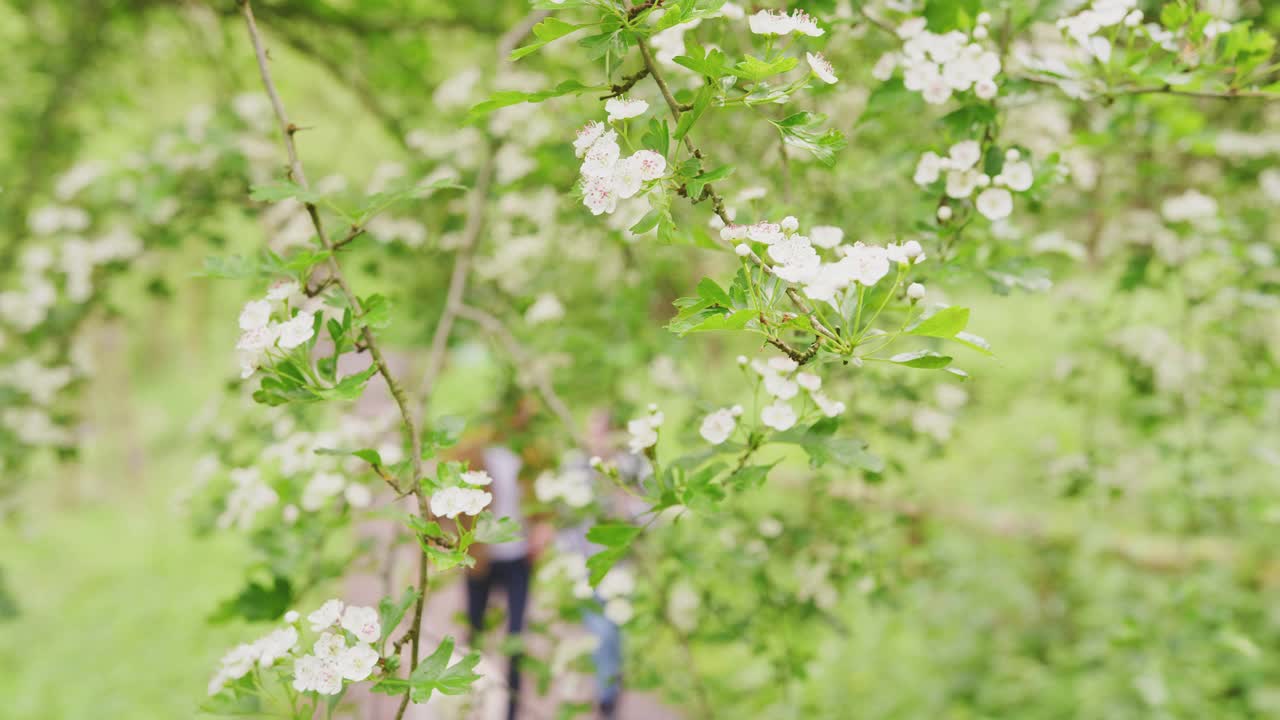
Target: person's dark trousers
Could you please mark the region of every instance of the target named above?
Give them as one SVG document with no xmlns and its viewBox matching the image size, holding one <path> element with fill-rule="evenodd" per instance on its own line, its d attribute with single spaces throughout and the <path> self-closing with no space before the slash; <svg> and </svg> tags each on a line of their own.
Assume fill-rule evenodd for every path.
<svg viewBox="0 0 1280 720">
<path fill-rule="evenodd" d="M 531 577 L 531 564 L 528 558 L 490 562 L 487 574 L 481 575 L 471 574 L 467 576 L 467 611 L 472 633 L 472 644 L 483 629 L 484 617 L 491 589 L 496 586 L 506 594 L 508 607 L 507 630 L 509 635 L 516 636 L 523 630 Z M 508 680 L 510 691 L 509 720 L 516 720 L 520 689 L 520 677 L 518 666 L 521 658 L 518 653 L 511 657 Z"/>
</svg>

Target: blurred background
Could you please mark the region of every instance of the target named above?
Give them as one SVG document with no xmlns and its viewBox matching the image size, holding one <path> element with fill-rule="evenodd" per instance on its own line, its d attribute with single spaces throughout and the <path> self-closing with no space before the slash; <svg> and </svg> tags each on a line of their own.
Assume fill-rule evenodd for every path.
<svg viewBox="0 0 1280 720">
<path fill-rule="evenodd" d="M 832 395 L 850 405 L 848 425 L 885 462 L 881 471 L 810 469 L 796 452 L 770 451 L 781 464 L 766 486 L 731 498 L 717 518 L 665 527 L 644 550 L 654 568 L 633 599 L 639 616 L 624 626 L 624 717 L 1021 718 L 1280 718 L 1280 211 L 1280 104 L 1133 97 L 1091 108 L 1027 88 L 1012 93 L 1002 137 L 1068 168 L 1003 223 L 975 229 L 954 247 L 928 246 L 930 299 L 964 305 L 996 355 L 957 354 L 970 380 L 868 366 L 827 381 Z M 283 157 L 235 2 L 136 0 L 1 1 L 0 276 L 9 298 L 0 343 L 3 469 L 0 496 L 0 718 L 194 718 L 219 656 L 264 629 L 235 599 L 287 572 L 250 534 L 216 529 L 218 474 L 200 468 L 261 452 L 288 426 L 319 431 L 385 403 L 385 387 L 371 384 L 369 407 L 279 412 L 255 405 L 235 363 L 236 313 L 263 285 L 236 265 L 266 245 L 283 254 L 311 237 L 300 208 L 252 203 L 248 187 L 281 177 Z M 637 218 L 593 219 L 574 196 L 573 130 L 601 113 L 592 96 L 525 105 L 475 121 L 466 111 L 498 89 L 541 89 L 567 78 L 601 79 L 601 65 L 570 40 L 512 68 L 500 65 L 493 49 L 529 10 L 510 2 L 264 0 L 255 4 L 310 177 L 338 197 L 371 195 L 402 179 L 454 178 L 473 188 L 486 165 L 495 173 L 468 301 L 502 318 L 530 357 L 513 359 L 501 343 L 470 322 L 456 334 L 427 413 L 432 428 L 455 416 L 486 420 L 534 368 L 548 373 L 580 422 L 601 411 L 614 417 L 609 443 L 625 446 L 619 423 L 657 402 L 668 417 L 659 452 L 697 447 L 697 424 L 709 408 L 744 401 L 734 356 L 760 352 L 750 340 L 707 334 L 682 338 L 662 328 L 702 274 L 729 274 L 737 261 L 706 246 L 705 214 L 677 210 L 691 237 L 666 245 L 625 230 Z M 870 68 L 890 43 L 842 3 L 809 3 L 834 23 L 827 51 L 844 81 L 809 99 L 850 139 L 832 170 L 778 148 L 767 123 L 719 115 L 702 134 L 709 152 L 740 164 L 724 192 L 745 217 L 793 215 L 880 242 L 911 233 L 935 204 L 910 181 L 920 150 L 945 145 L 943 125 L 905 97 L 884 95 Z M 345 262 L 356 286 L 386 294 L 395 310 L 386 338 L 416 392 L 468 210 L 467 193 L 440 193 L 394 207 Z M 553 658 L 581 621 L 556 614 L 555 589 L 534 582 L 530 648 L 532 717 L 549 717 L 590 683 L 590 657 Z M 368 519 L 334 518 L 335 554 L 349 564 L 288 588 L 288 607 L 309 607 L 377 580 L 374 525 L 395 509 L 381 498 Z M 464 627 L 461 574 L 434 585 L 429 616 L 443 634 Z M 33 276 L 55 261 L 66 273 L 47 312 L 29 323 Z M 691 582 L 702 607 L 685 633 L 663 626 L 674 595 Z M 1229 18 L 1280 29 L 1280 8 L 1240 1 Z M 1062 15 L 1071 3 L 1013 4 L 1026 28 Z M 572 445 L 545 408 L 534 423 L 555 456 Z M 1163 205 L 1194 190 L 1213 204 L 1189 219 Z M 23 357 L 74 368 L 65 380 L 17 370 Z M 25 414 L 35 386 L 52 387 L 43 418 Z M 411 582 L 411 564 L 396 565 L 393 588 Z"/>
</svg>

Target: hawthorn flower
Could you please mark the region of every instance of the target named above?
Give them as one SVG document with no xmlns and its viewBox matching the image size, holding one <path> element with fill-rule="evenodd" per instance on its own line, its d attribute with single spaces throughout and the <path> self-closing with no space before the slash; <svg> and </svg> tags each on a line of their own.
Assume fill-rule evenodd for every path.
<svg viewBox="0 0 1280 720">
<path fill-rule="evenodd" d="M 625 97 L 615 97 L 606 101 L 605 109 L 608 114 L 608 121 L 613 122 L 639 116 L 648 110 L 649 105 L 646 101 L 637 99 L 629 99 Z"/>
<path fill-rule="evenodd" d="M 342 669 L 336 657 L 318 657 L 314 655 L 307 655 L 296 659 L 294 666 L 294 678 L 293 687 L 300 692 L 314 691 L 322 695 L 335 695 L 342 691 Z"/>
<path fill-rule="evenodd" d="M 750 240 L 768 245 L 781 240 L 783 236 L 780 224 L 762 221 L 747 227 L 747 236 Z"/>
<path fill-rule="evenodd" d="M 811 397 L 820 410 L 828 417 L 837 417 L 845 412 L 846 407 L 843 402 L 830 400 L 826 395 L 820 392 L 812 392 Z"/>
<path fill-rule="evenodd" d="M 841 262 L 848 264 L 847 272 L 851 282 L 856 282 L 867 287 L 874 285 L 888 273 L 890 268 L 889 260 L 885 248 L 856 243 Z"/>
<path fill-rule="evenodd" d="M 296 628 L 290 626 L 276 630 L 257 641 L 254 645 L 259 654 L 258 662 L 261 667 L 270 667 L 277 661 L 283 658 L 296 648 L 298 641 L 298 633 Z"/>
<path fill-rule="evenodd" d="M 784 431 L 794 426 L 797 420 L 796 412 L 788 403 L 780 399 L 762 409 L 761 414 L 761 420 L 765 425 L 778 431 Z"/>
<path fill-rule="evenodd" d="M 580 170 L 584 176 L 595 178 L 607 178 L 612 177 L 615 166 L 619 159 L 621 150 L 617 140 L 617 133 L 613 130 L 609 130 L 601 135 L 589 148 L 586 152 Z"/>
<path fill-rule="evenodd" d="M 249 644 L 241 644 L 234 648 L 223 656 L 220 662 L 220 668 L 208 684 L 207 691 L 210 696 L 215 695 L 222 690 L 227 681 L 238 679 L 245 676 L 252 668 L 258 657 L 258 653 L 255 647 Z"/>
<path fill-rule="evenodd" d="M 945 194 L 949 197 L 955 199 L 963 199 L 969 197 L 979 185 L 979 173 L 972 170 L 952 170 L 947 173 Z"/>
<path fill-rule="evenodd" d="M 452 519 L 461 514 L 476 516 L 492 501 L 492 495 L 488 492 L 472 488 L 450 487 L 439 490 L 430 497 L 430 510 L 436 515 Z"/>
<path fill-rule="evenodd" d="M 316 657 L 327 658 L 336 657 L 344 651 L 347 647 L 345 638 L 341 633 L 337 633 L 326 631 L 321 634 L 314 644 L 312 652 Z"/>
<path fill-rule="evenodd" d="M 795 20 L 782 11 L 772 10 L 761 10 L 747 18 L 750 31 L 755 34 L 768 35 L 787 35 L 795 29 Z"/>
<path fill-rule="evenodd" d="M 651 407 L 650 414 L 644 417 L 633 419 L 628 422 L 627 427 L 629 435 L 629 448 L 632 453 L 640 453 L 656 444 L 658 438 L 657 429 L 664 422 L 664 415 Z"/>
<path fill-rule="evenodd" d="M 779 374 L 771 373 L 764 376 L 764 386 L 767 393 L 772 396 L 780 400 L 786 400 L 792 398 L 798 393 L 799 387 L 797 382 Z"/>
<path fill-rule="evenodd" d="M 342 614 L 341 623 L 342 628 L 349 631 L 357 637 L 361 642 L 372 643 L 380 639 L 381 629 L 377 610 L 371 607 L 357 606 L 348 606 Z"/>
<path fill-rule="evenodd" d="M 1022 192 L 1030 189 L 1034 180 L 1034 174 L 1030 165 L 1024 161 L 1006 162 L 1001 173 L 995 179 L 996 184 L 1001 184 L 1013 191 Z"/>
<path fill-rule="evenodd" d="M 974 167 L 981 158 L 981 148 L 978 142 L 974 140 L 967 140 L 952 145 L 948 152 L 951 169 L 962 170 Z"/>
<path fill-rule="evenodd" d="M 587 152 L 604 133 L 607 128 L 604 124 L 596 121 L 590 121 L 578 131 L 573 144 L 577 158 L 582 158 Z"/>
<path fill-rule="evenodd" d="M 491 477 L 485 470 L 474 470 L 461 472 L 461 481 L 469 485 L 476 486 L 488 486 L 492 481 Z"/>
<path fill-rule="evenodd" d="M 843 240 L 844 236 L 844 232 L 841 228 L 833 226 L 815 226 L 810 231 L 809 239 L 812 244 L 818 247 L 829 249 L 838 246 Z"/>
<path fill-rule="evenodd" d="M 998 93 L 998 87 L 994 81 L 987 79 L 983 79 L 974 83 L 973 88 L 975 94 L 979 99 L 988 100 L 994 98 Z"/>
<path fill-rule="evenodd" d="M 922 186 L 931 184 L 937 180 L 943 167 L 943 159 L 930 150 L 922 154 L 917 164 L 913 179 L 915 183 Z"/>
<path fill-rule="evenodd" d="M 978 196 L 975 202 L 977 211 L 990 220 L 998 220 L 1008 217 L 1012 210 L 1012 196 L 1007 189 L 993 187 L 985 190 Z"/>
<path fill-rule="evenodd" d="M 266 296 L 268 301 L 279 301 L 287 299 L 299 290 L 299 285 L 296 280 L 288 279 L 282 279 L 274 282 L 270 285 Z"/>
<path fill-rule="evenodd" d="M 303 311 L 298 313 L 295 317 L 281 324 L 278 343 L 281 348 L 288 350 L 295 348 L 310 340 L 314 335 L 314 317 L 312 313 Z"/>
<path fill-rule="evenodd" d="M 796 32 L 812 37 L 817 37 L 822 36 L 825 32 L 823 29 L 819 28 L 815 19 L 802 10 L 796 8 L 791 15 L 792 29 Z"/>
<path fill-rule="evenodd" d="M 722 408 L 711 413 L 704 418 L 699 430 L 701 437 L 713 445 L 719 445 L 726 441 L 733 432 L 736 426 L 736 417 L 730 408 Z"/>
<path fill-rule="evenodd" d="M 795 376 L 795 380 L 798 385 L 808 391 L 813 392 L 817 391 L 821 388 L 822 381 L 821 377 L 810 373 L 800 372 Z"/>
<path fill-rule="evenodd" d="M 618 196 L 614 184 L 610 179 L 600 178 L 589 178 L 584 187 L 584 205 L 595 215 L 614 213 L 617 207 Z"/>
<path fill-rule="evenodd" d="M 654 151 L 645 149 L 637 151 L 631 157 L 638 165 L 641 179 L 645 181 L 651 181 L 662 177 L 666 169 L 666 161 L 664 156 Z"/>
<path fill-rule="evenodd" d="M 814 75 L 827 84 L 834 84 L 838 82 L 838 78 L 835 73 L 833 65 L 820 53 L 806 52 L 806 59 Z"/>
<path fill-rule="evenodd" d="M 318 609 L 307 616 L 307 620 L 311 623 L 311 630 L 317 632 L 325 630 L 337 624 L 341 617 L 344 605 L 339 599 L 331 599 L 322 604 Z"/>
<path fill-rule="evenodd" d="M 267 300 L 257 300 L 246 303 L 238 319 L 240 329 L 247 331 L 265 328 L 269 324 L 272 307 Z"/>
<path fill-rule="evenodd" d="M 336 657 L 338 669 L 343 679 L 351 681 L 363 681 L 371 675 L 380 658 L 378 652 L 368 645 L 357 645 L 346 649 Z"/>
</svg>

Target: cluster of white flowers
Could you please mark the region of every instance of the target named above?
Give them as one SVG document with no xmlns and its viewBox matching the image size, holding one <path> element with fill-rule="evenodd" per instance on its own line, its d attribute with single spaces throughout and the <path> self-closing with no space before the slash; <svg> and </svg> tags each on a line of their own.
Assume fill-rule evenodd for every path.
<svg viewBox="0 0 1280 720">
<path fill-rule="evenodd" d="M 571 593 L 576 599 L 584 600 L 594 597 L 594 592 L 589 582 L 589 572 L 586 562 L 586 557 L 579 553 L 573 552 L 563 552 L 555 555 L 539 570 L 538 576 L 550 579 L 563 578 L 569 582 L 571 589 Z"/>
<path fill-rule="evenodd" d="M 931 151 L 925 152 L 918 161 L 913 179 L 918 185 L 927 186 L 939 180 L 945 171 L 945 193 L 948 198 L 959 200 L 967 199 L 980 190 L 973 204 L 980 214 L 992 221 L 1005 219 L 1012 213 L 1013 199 L 1011 192 L 1026 192 L 1034 183 L 1034 173 L 1030 164 L 1022 159 L 1020 151 L 1012 148 L 1006 151 L 1001 172 L 994 177 L 987 175 L 978 166 L 982 158 L 981 146 L 977 141 L 967 140 L 954 145 L 949 149 L 947 157 L 941 157 Z M 949 205 L 939 207 L 938 218 L 943 221 L 950 219 L 952 211 Z"/>
<path fill-rule="evenodd" d="M 818 26 L 815 19 L 802 10 L 796 9 L 789 14 L 780 10 L 760 10 L 748 18 L 748 25 L 752 33 L 761 35 L 782 36 L 788 35 L 793 32 L 812 37 L 820 37 L 826 32 Z"/>
<path fill-rule="evenodd" d="M 71 235 L 62 238 L 58 252 L 46 245 L 33 245 L 25 249 L 19 261 L 22 271 L 21 288 L 0 292 L 0 318 L 20 332 L 28 332 L 44 321 L 58 300 L 55 272 L 63 275 L 66 298 L 75 303 L 83 303 L 91 297 L 93 290 L 93 275 L 96 268 L 109 263 L 131 259 L 143 251 L 142 241 L 124 229 L 114 229 L 93 240 Z M 56 232 L 65 229 L 65 223 L 48 221 L 42 229 Z M 53 210 L 45 208 L 56 216 L 68 213 L 70 209 Z"/>
<path fill-rule="evenodd" d="M 527 309 L 525 313 L 525 321 L 531 325 L 555 321 L 563 318 L 565 314 L 565 309 L 563 305 L 554 293 L 545 292 L 538 295 L 534 302 Z"/>
<path fill-rule="evenodd" d="M 295 659 L 293 673 L 293 687 L 300 692 L 314 691 L 322 695 L 335 695 L 342 691 L 344 680 L 356 682 L 367 679 L 373 672 L 379 660 L 379 653 L 371 646 L 381 638 L 382 630 L 376 608 L 360 606 L 344 606 L 340 600 L 332 599 L 307 616 L 312 631 L 321 633 L 310 653 Z"/>
<path fill-rule="evenodd" d="M 69 366 L 46 367 L 32 357 L 22 357 L 9 366 L 0 368 L 0 386 L 8 386 L 27 396 L 34 403 L 44 406 L 50 405 L 57 393 L 69 384 L 75 376 L 74 370 Z"/>
<path fill-rule="evenodd" d="M 1195 377 L 1207 368 L 1207 361 L 1204 355 L 1184 346 L 1165 329 L 1160 327 L 1140 325 L 1125 328 L 1112 334 L 1108 340 L 1110 344 L 1126 356 L 1152 370 L 1156 386 L 1163 392 L 1181 392 Z"/>
<path fill-rule="evenodd" d="M 698 614 L 701 603 L 701 598 L 692 583 L 682 577 L 674 583 L 668 591 L 666 607 L 666 617 L 672 626 L 684 633 L 691 633 L 698 625 Z"/>
<path fill-rule="evenodd" d="M 368 507 L 372 501 L 372 492 L 363 484 L 348 481 L 342 474 L 331 472 L 319 472 L 312 477 L 304 487 L 299 503 L 302 509 L 311 512 L 315 512 L 327 506 L 332 498 L 342 495 L 348 504 L 355 508 Z M 291 519 L 286 517 L 287 522 Z"/>
<path fill-rule="evenodd" d="M 583 160 L 580 169 L 582 181 L 584 205 L 595 215 L 613 213 L 617 208 L 618 200 L 631 198 L 640 193 L 646 183 L 657 180 L 666 173 L 666 158 L 653 150 L 641 149 L 626 158 L 622 157 L 617 132 L 603 123 L 592 121 L 579 130 L 574 143 L 575 155 Z M 635 116 L 644 112 L 648 106 L 644 101 L 613 98 L 607 105 L 610 122 Z"/>
<path fill-rule="evenodd" d="M 755 251 L 745 241 L 760 243 L 767 246 L 769 258 L 774 262 L 773 271 L 776 276 L 786 281 L 803 285 L 805 294 L 812 299 L 829 303 L 839 308 L 840 293 L 854 286 L 871 287 L 890 272 L 893 263 L 908 265 L 920 262 L 925 258 L 920 242 L 912 240 L 901 245 L 891 244 L 884 247 L 857 242 L 852 245 L 842 244 L 843 232 L 838 228 L 816 227 L 812 238 L 798 234 L 799 222 L 789 215 L 779 223 L 760 222 L 752 225 L 729 225 L 720 230 L 721 238 L 729 242 L 738 242 L 735 251 L 745 257 Z M 829 249 L 840 259 L 826 263 L 816 248 Z"/>
<path fill-rule="evenodd" d="M 737 419 L 744 411 L 740 405 L 735 405 L 730 408 L 722 408 L 707 415 L 700 426 L 699 433 L 705 440 L 713 445 L 724 444 L 736 428 Z"/>
<path fill-rule="evenodd" d="M 903 83 L 908 90 L 919 92 L 928 104 L 944 104 L 954 93 L 972 90 L 979 99 L 990 100 L 998 94 L 998 86 L 995 80 L 1002 67 L 999 54 L 978 42 L 988 37 L 989 12 L 979 13 L 976 25 L 970 36 L 956 29 L 940 35 L 925 29 L 926 21 L 923 17 L 912 18 L 899 26 L 896 33 L 904 42 L 901 51 L 884 54 L 873 67 L 873 76 L 880 81 L 888 80 L 900 65 L 903 69 Z"/>
<path fill-rule="evenodd" d="M 218 670 L 208 683 L 207 691 L 209 695 L 216 695 L 225 687 L 226 683 L 241 678 L 250 672 L 256 664 L 263 668 L 270 668 L 293 652 L 297 647 L 299 636 L 297 629 L 291 625 L 284 628 L 278 629 L 251 643 L 240 644 L 222 657 Z"/>
<path fill-rule="evenodd" d="M 234 488 L 227 496 L 225 508 L 216 521 L 218 528 L 225 529 L 234 526 L 242 530 L 247 529 L 260 511 L 279 502 L 279 495 L 262 478 L 259 469 L 254 467 L 232 469 L 229 474 Z"/>
<path fill-rule="evenodd" d="M 832 400 L 821 392 L 822 380 L 819 376 L 805 372 L 798 372 L 799 365 L 796 361 L 785 357 L 772 357 L 766 363 L 757 359 L 750 362 L 750 367 L 762 378 L 764 390 L 775 400 L 761 410 L 761 422 L 774 430 L 785 431 L 794 426 L 798 420 L 798 415 L 789 401 L 797 396 L 803 388 L 824 416 L 833 417 L 843 414 L 846 409 L 844 402 Z M 739 363 L 746 365 L 746 357 L 739 357 Z"/>
<path fill-rule="evenodd" d="M 319 306 L 318 298 L 311 298 L 303 303 L 305 307 L 291 316 L 291 301 L 296 300 L 300 287 L 294 280 L 274 282 L 263 299 L 250 301 L 243 307 L 238 320 L 242 334 L 237 343 L 242 379 L 252 376 L 275 348 L 285 351 L 293 350 L 310 340 L 314 335 L 315 311 Z M 278 313 L 288 318 L 280 322 L 272 318 Z"/>
<path fill-rule="evenodd" d="M 1105 29 L 1121 25 L 1132 28 L 1140 25 L 1143 19 L 1143 14 L 1141 10 L 1136 9 L 1137 0 L 1096 0 L 1089 6 L 1073 16 L 1057 20 L 1057 25 L 1068 37 L 1077 43 L 1100 62 L 1107 63 L 1110 59 L 1112 51 L 1111 40 L 1099 33 Z"/>
<path fill-rule="evenodd" d="M 627 430 L 629 434 L 629 448 L 631 453 L 640 453 L 656 444 L 658 439 L 658 429 L 664 421 L 664 414 L 652 403 L 648 409 L 648 414 L 642 417 L 630 420 L 627 425 Z"/>
<path fill-rule="evenodd" d="M 476 516 L 493 500 L 492 494 L 472 486 L 487 486 L 493 481 L 485 471 L 468 471 L 461 474 L 462 486 L 456 486 L 443 488 L 433 493 L 430 499 L 430 509 L 433 514 L 452 519 L 461 514 Z"/>
<path fill-rule="evenodd" d="M 629 621 L 634 615 L 634 609 L 628 597 L 635 592 L 636 582 L 635 577 L 629 569 L 619 566 L 614 566 L 600 581 L 596 587 L 596 591 L 605 606 L 603 612 L 606 618 L 618 625 L 622 625 Z"/>
<path fill-rule="evenodd" d="M 541 502 L 550 503 L 558 500 L 573 508 L 581 508 L 586 506 L 593 500 L 592 481 L 592 471 L 586 468 L 572 467 L 563 469 L 559 472 L 544 471 L 535 479 L 534 490 L 536 498 Z"/>
<path fill-rule="evenodd" d="M 1167 198 L 1161 203 L 1161 214 L 1167 222 L 1176 223 L 1190 223 L 1203 224 L 1216 218 L 1218 214 L 1218 204 L 1213 198 L 1193 189 L 1191 189 L 1179 195 Z"/>
</svg>

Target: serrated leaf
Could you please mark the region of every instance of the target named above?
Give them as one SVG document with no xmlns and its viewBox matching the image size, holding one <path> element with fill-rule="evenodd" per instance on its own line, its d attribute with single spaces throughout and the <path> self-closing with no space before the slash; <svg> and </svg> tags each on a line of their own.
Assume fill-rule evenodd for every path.
<svg viewBox="0 0 1280 720">
<path fill-rule="evenodd" d="M 892 356 L 889 361 L 897 364 L 920 369 L 942 369 L 951 363 L 952 358 L 930 350 L 921 350 Z"/>
<path fill-rule="evenodd" d="M 518 48 L 510 53 L 509 60 L 516 61 L 540 49 L 551 42 L 587 26 L 571 24 L 554 17 L 547 17 L 533 27 L 532 33 L 536 40 L 528 45 Z"/>
</svg>

